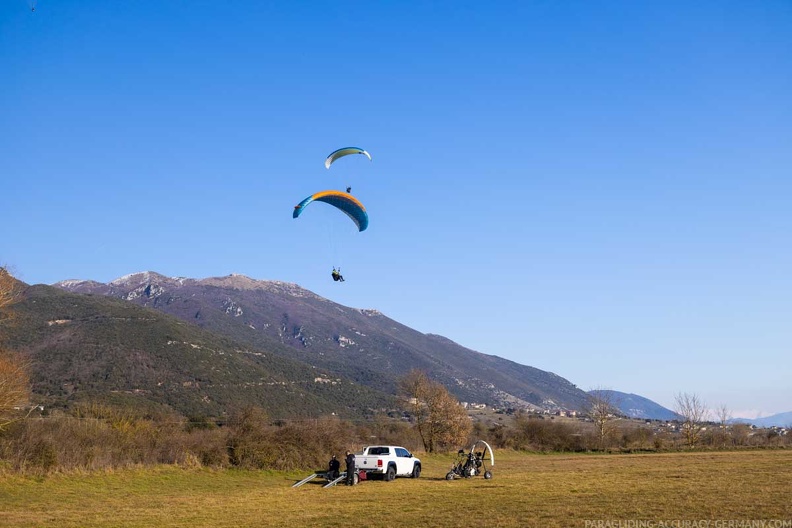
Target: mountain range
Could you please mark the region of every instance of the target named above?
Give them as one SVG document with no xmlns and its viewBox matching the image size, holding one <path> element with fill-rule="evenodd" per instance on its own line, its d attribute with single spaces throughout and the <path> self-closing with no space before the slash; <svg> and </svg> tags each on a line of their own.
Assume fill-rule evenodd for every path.
<svg viewBox="0 0 792 528">
<path fill-rule="evenodd" d="M 596 389 L 588 392 L 601 394 L 609 401 L 623 414 L 628 417 L 632 418 L 654 420 L 675 420 L 681 418 L 678 414 L 644 397 L 634 394 L 607 389 Z"/>
<path fill-rule="evenodd" d="M 622 414 L 631 418 L 654 420 L 664 420 L 669 421 L 683 419 L 677 413 L 657 403 L 639 395 L 612 390 L 596 389 L 588 393 L 597 392 L 604 394 Z M 728 421 L 731 423 L 745 423 L 754 425 L 758 427 L 792 427 L 792 412 L 786 412 L 764 417 L 751 419 L 745 418 L 735 418 Z"/>
<path fill-rule="evenodd" d="M 733 423 L 746 423 L 754 425 L 758 427 L 785 427 L 789 428 L 792 427 L 792 412 L 785 412 L 776 414 L 770 416 L 750 419 L 746 418 L 736 418 L 730 421 Z"/>
<path fill-rule="evenodd" d="M 463 401 L 530 409 L 583 409 L 587 395 L 561 376 L 494 356 L 470 350 L 446 338 L 413 330 L 377 311 L 344 307 L 291 283 L 256 280 L 240 275 L 203 279 L 173 278 L 150 272 L 132 274 L 106 284 L 93 281 L 63 281 L 52 286 L 29 286 L 17 308 L 24 316 L 10 334 L 14 346 L 31 357 L 35 394 L 59 406 L 83 399 L 100 397 L 173 408 L 182 413 L 217 415 L 239 400 L 264 406 L 274 416 L 314 415 L 332 413 L 356 417 L 392 406 L 399 378 L 415 368 L 425 371 Z"/>
</svg>

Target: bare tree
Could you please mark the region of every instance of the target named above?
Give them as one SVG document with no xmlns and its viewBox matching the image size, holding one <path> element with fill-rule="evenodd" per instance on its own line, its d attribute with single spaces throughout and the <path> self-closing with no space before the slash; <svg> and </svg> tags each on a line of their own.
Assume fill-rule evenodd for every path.
<svg viewBox="0 0 792 528">
<path fill-rule="evenodd" d="M 22 407 L 29 402 L 29 380 L 26 367 L 21 358 L 2 347 L 2 341 L 0 338 L 0 430 L 17 419 Z M 5 267 L 0 267 L 0 330 L 11 321 L 9 307 L 19 299 L 20 290 L 19 283 L 8 271 Z"/>
<path fill-rule="evenodd" d="M 29 403 L 29 380 L 25 364 L 16 356 L 6 351 L 0 350 L 0 430 L 24 415 L 22 409 Z"/>
<path fill-rule="evenodd" d="M 599 448 L 604 449 L 606 438 L 614 428 L 617 419 L 620 412 L 618 408 L 618 403 L 616 395 L 614 391 L 599 387 L 588 392 L 588 412 L 594 423 L 599 441 Z"/>
<path fill-rule="evenodd" d="M 722 404 L 715 409 L 715 415 L 722 428 L 725 429 L 729 422 L 732 418 L 731 410 L 724 404 Z"/>
<path fill-rule="evenodd" d="M 405 408 L 411 415 L 416 429 L 420 436 L 426 451 L 430 453 L 453 446 L 457 446 L 466 442 L 472 428 L 472 423 L 465 410 L 443 385 L 437 382 L 430 380 L 424 372 L 414 369 L 400 380 L 399 386 L 401 395 Z"/>
<path fill-rule="evenodd" d="M 689 448 L 694 448 L 699 443 L 704 426 L 704 422 L 708 414 L 708 410 L 705 404 L 698 395 L 687 393 L 678 393 L 675 398 L 675 411 L 681 418 L 681 428 L 687 444 Z"/>
<path fill-rule="evenodd" d="M 716 418 L 720 425 L 720 429 L 718 437 L 721 443 L 721 447 L 725 447 L 729 439 L 730 433 L 728 426 L 729 426 L 729 422 L 732 418 L 731 412 L 725 404 L 721 404 L 714 411 Z"/>
<path fill-rule="evenodd" d="M 8 309 L 13 304 L 18 300 L 21 292 L 20 284 L 11 274 L 6 267 L 0 266 L 0 321 L 9 319 L 11 314 Z"/>
</svg>

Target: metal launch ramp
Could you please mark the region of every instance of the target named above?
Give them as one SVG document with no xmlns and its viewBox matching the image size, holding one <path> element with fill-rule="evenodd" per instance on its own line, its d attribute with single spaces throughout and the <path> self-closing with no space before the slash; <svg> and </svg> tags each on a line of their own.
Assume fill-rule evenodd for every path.
<svg viewBox="0 0 792 528">
<path fill-rule="evenodd" d="M 322 472 L 318 472 L 312 474 L 307 477 L 296 483 L 291 487 L 296 488 L 300 487 L 316 478 L 321 478 L 329 481 L 322 487 L 327 488 L 334 486 L 346 478 L 346 472 L 341 472 L 337 478 L 330 480 L 327 477 L 327 473 Z"/>
<path fill-rule="evenodd" d="M 342 472 L 339 477 L 329 482 L 322 487 L 326 488 L 334 486 L 343 480 L 346 479 L 346 472 Z"/>
</svg>

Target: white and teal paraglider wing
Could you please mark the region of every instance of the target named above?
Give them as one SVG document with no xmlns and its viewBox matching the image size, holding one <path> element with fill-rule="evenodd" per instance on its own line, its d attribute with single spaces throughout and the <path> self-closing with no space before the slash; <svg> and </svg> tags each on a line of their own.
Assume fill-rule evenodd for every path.
<svg viewBox="0 0 792 528">
<path fill-rule="evenodd" d="M 326 158 L 325 162 L 325 166 L 328 170 L 332 164 L 338 159 L 342 157 L 354 154 L 360 154 L 365 155 L 371 162 L 371 155 L 366 151 L 360 148 L 356 147 L 346 147 L 337 150 L 333 152 Z"/>
</svg>

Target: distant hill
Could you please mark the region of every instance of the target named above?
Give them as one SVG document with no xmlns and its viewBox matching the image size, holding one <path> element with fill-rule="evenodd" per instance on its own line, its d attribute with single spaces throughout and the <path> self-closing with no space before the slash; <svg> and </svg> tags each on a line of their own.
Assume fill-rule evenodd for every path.
<svg viewBox="0 0 792 528">
<path fill-rule="evenodd" d="M 275 344 L 260 348 L 207 331 L 161 312 L 109 297 L 70 293 L 50 286 L 39 285 L 26 288 L 21 302 L 14 306 L 19 316 L 7 331 L 8 345 L 26 354 L 30 361 L 35 402 L 64 408 L 82 401 L 117 403 L 152 409 L 171 409 L 185 415 L 220 416 L 233 407 L 252 405 L 263 407 L 275 418 L 336 414 L 347 417 L 363 416 L 375 409 L 393 408 L 393 396 L 337 375 L 324 368 L 314 367 L 289 357 L 287 346 Z"/>
<path fill-rule="evenodd" d="M 54 286 L 73 293 L 112 297 L 165 313 L 251 348 L 269 350 L 282 357 L 300 361 L 374 389 L 394 394 L 398 378 L 415 368 L 423 370 L 446 386 L 462 401 L 533 408 L 555 408 L 580 409 L 585 405 L 586 394 L 565 379 L 552 373 L 468 349 L 441 336 L 420 333 L 387 317 L 376 310 L 358 309 L 342 306 L 291 283 L 256 280 L 240 275 L 203 279 L 169 278 L 151 271 L 126 276 L 106 284 L 90 281 L 63 281 Z"/>
<path fill-rule="evenodd" d="M 613 390 L 601 389 L 588 392 L 600 392 L 608 395 L 615 406 L 627 417 L 652 420 L 674 420 L 680 418 L 676 413 L 642 396 Z"/>
<path fill-rule="evenodd" d="M 740 418 L 736 418 L 730 421 L 734 423 L 746 423 L 754 425 L 758 427 L 792 427 L 792 412 L 785 412 L 769 416 L 754 419 Z"/>
</svg>

